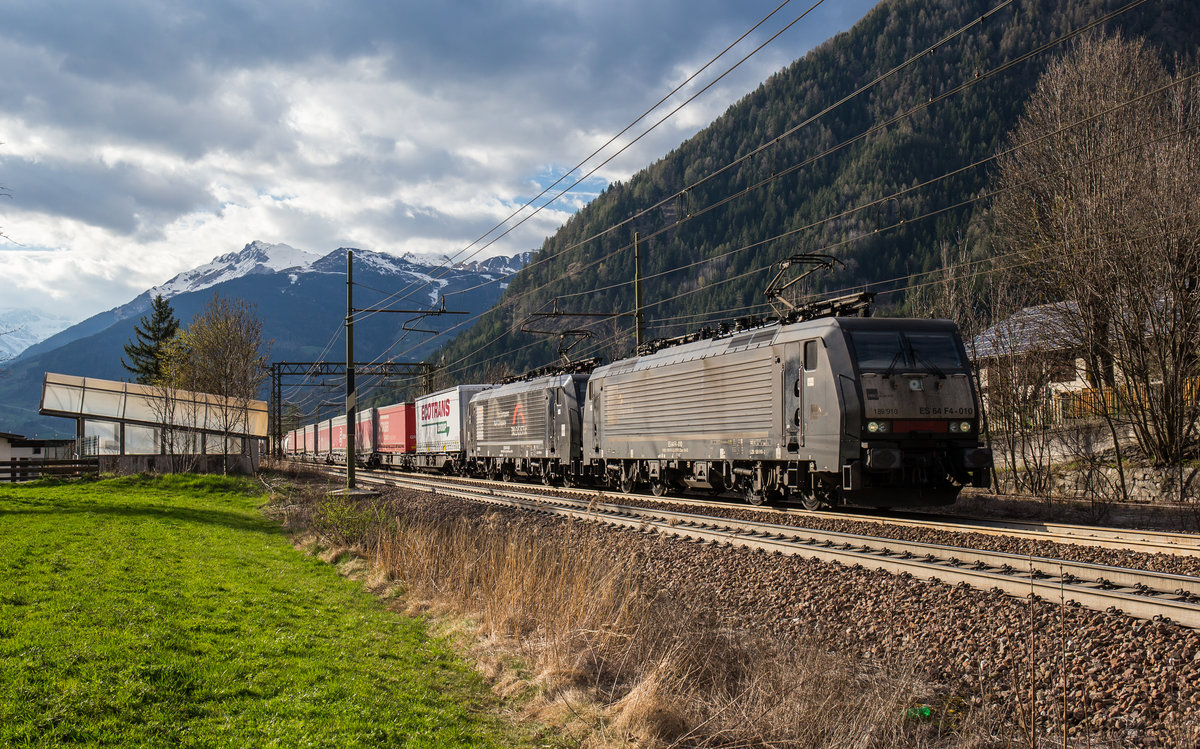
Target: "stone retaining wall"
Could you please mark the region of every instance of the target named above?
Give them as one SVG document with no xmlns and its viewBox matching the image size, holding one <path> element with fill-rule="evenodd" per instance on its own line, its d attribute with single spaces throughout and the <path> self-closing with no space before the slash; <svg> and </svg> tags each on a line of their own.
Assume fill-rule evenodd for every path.
<svg viewBox="0 0 1200 749">
<path fill-rule="evenodd" d="M 1079 469 L 1052 469 L 1050 475 L 1051 497 L 1058 498 L 1147 503 L 1194 502 L 1200 497 L 1200 477 L 1191 476 L 1198 468 L 1184 466 L 1181 478 L 1180 468 L 1126 467 L 1124 473 L 1126 492 L 1122 497 L 1119 472 L 1112 466 L 1089 466 Z M 996 491 L 1003 493 L 1030 493 L 1018 491 L 1011 473 L 998 471 Z"/>
</svg>

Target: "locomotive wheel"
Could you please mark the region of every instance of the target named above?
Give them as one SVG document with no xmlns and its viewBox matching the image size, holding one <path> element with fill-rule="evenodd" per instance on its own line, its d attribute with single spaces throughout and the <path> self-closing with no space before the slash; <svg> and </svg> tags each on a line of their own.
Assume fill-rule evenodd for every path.
<svg viewBox="0 0 1200 749">
<path fill-rule="evenodd" d="M 554 477 L 551 473 L 547 471 L 543 471 L 541 475 L 541 480 L 544 485 L 549 486 L 553 483 Z"/>
<path fill-rule="evenodd" d="M 623 471 L 621 475 L 619 486 L 622 493 L 631 494 L 634 490 L 635 484 L 633 472 L 627 473 Z"/>
<path fill-rule="evenodd" d="M 815 493 L 803 493 L 801 496 L 801 503 L 804 509 L 811 511 L 817 510 L 821 508 L 823 503 Z"/>
<path fill-rule="evenodd" d="M 663 480 L 655 480 L 650 482 L 650 488 L 653 495 L 660 497 L 666 495 L 668 492 L 668 486 Z"/>
<path fill-rule="evenodd" d="M 562 486 L 565 488 L 571 488 L 575 486 L 576 482 L 572 473 L 569 469 L 562 474 L 561 479 Z"/>
</svg>

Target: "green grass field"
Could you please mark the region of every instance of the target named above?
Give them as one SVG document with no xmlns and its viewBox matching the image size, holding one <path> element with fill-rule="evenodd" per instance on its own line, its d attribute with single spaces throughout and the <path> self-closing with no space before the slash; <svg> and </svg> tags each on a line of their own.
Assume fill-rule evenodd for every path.
<svg viewBox="0 0 1200 749">
<path fill-rule="evenodd" d="M 309 746 L 508 746 L 528 741 L 496 716 L 487 686 L 440 641 L 429 636 L 422 623 L 387 611 L 379 600 L 320 561 L 299 553 L 257 507 L 266 500 L 250 481 L 217 477 L 131 477 L 93 482 L 0 486 L 0 746 L 41 745 L 294 747 Z"/>
</svg>

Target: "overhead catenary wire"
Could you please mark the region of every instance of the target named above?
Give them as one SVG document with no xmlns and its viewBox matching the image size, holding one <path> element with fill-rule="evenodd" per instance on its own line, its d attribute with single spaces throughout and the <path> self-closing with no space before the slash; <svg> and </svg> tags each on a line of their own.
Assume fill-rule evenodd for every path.
<svg viewBox="0 0 1200 749">
<path fill-rule="evenodd" d="M 920 60 L 940 47 L 977 26 L 1015 1 L 1005 0 L 997 6 L 951 33 L 822 110 L 781 134 L 773 137 L 766 142 L 652 205 L 635 212 L 629 217 L 560 250 L 560 254 L 573 250 L 634 222 L 646 215 L 688 194 L 714 178 L 751 159 L 811 124 Z M 813 160 L 830 154 L 868 136 L 880 128 L 895 123 L 887 122 L 817 156 Z M 748 192 L 764 185 L 810 163 L 805 162 L 743 191 Z M 930 101 L 915 109 L 897 116 L 898 121 L 929 107 L 934 102 Z M 677 227 L 678 223 L 647 236 L 648 239 Z M 629 248 L 627 244 L 610 254 L 616 254 Z M 690 220 L 702 213 L 695 213 L 688 216 L 685 220 Z M 725 199 L 729 200 L 739 197 L 742 192 Z M 1149 0 L 1135 0 L 1138 5 Z M 479 288 L 482 284 L 477 286 L 459 293 Z"/>
<path fill-rule="evenodd" d="M 1110 20 L 1118 14 L 1125 12 L 1144 3 L 1146 0 L 1137 0 L 1127 4 L 1121 8 L 1093 22 L 1060 37 L 1054 41 L 1039 47 L 1033 51 L 1015 60 L 1005 64 L 987 74 L 988 76 L 994 75 L 1003 70 L 1010 68 L 1014 65 L 1046 50 L 1057 44 L 1060 44 L 1065 41 L 1075 37 L 1091 28 Z M 968 85 L 972 85 L 985 76 L 981 76 L 940 96 L 938 100 L 943 99 L 952 94 L 965 89 Z M 937 211 L 942 213 L 946 210 L 953 210 L 954 208 L 961 207 L 971 201 L 966 201 Z M 536 288 L 522 294 L 517 298 L 521 298 L 544 288 L 546 285 Z M 909 222 L 927 217 L 934 214 L 926 214 L 925 216 L 917 217 L 913 219 L 909 219 Z M 477 352 L 469 352 L 461 358 L 459 361 L 472 355 Z M 769 241 L 777 241 L 780 237 L 774 237 L 769 240 L 764 240 L 764 242 Z M 479 349 L 480 351 L 486 346 L 495 341 L 490 341 Z M 462 326 L 458 325 L 450 330 L 458 329 Z M 866 207 L 860 207 L 854 210 L 862 210 Z M 681 269 L 674 269 L 669 272 L 676 272 Z M 672 299 L 678 298 L 684 295 L 678 295 Z M 973 167 L 969 166 L 956 171 Z M 833 220 L 831 217 L 824 220 Z M 762 269 L 758 269 L 750 272 L 755 272 Z M 892 199 L 890 195 L 886 200 Z M 465 324 L 472 321 L 464 321 Z M 912 189 L 905 191 L 909 193 Z"/>
<path fill-rule="evenodd" d="M 981 74 L 936 97 L 932 97 L 921 105 L 890 119 L 885 125 L 889 126 L 951 96 L 955 95 L 1034 56 L 1074 38 L 1118 16 L 1143 4 L 1149 0 L 1132 0 L 1120 8 L 1074 30 L 1070 31 L 1043 45 L 1017 58 Z M 878 77 L 849 96 L 844 98 L 837 104 L 823 110 L 822 114 L 827 113 L 837 106 L 843 104 L 868 87 L 876 85 L 894 72 L 905 68 L 914 61 L 919 59 L 949 40 L 963 33 L 1010 3 L 1005 2 L 944 38 L 936 44 L 925 49 L 894 68 L 888 73 Z M 527 291 L 514 297 L 510 297 L 483 315 L 512 306 L 518 301 L 532 294 L 542 290 L 556 283 L 557 278 Z M 585 271 L 595 267 L 609 258 L 628 250 L 631 245 L 625 245 L 592 261 L 581 268 L 577 272 Z M 560 251 L 556 257 L 581 246 L 628 222 L 627 220 L 578 242 Z M 646 239 L 652 238 L 677 227 L 678 223 L 651 233 Z M 743 157 L 704 178 L 706 180 L 747 158 Z M 876 125 L 855 138 L 859 140 L 872 132 L 877 132 L 882 125 Z M 634 214 L 634 218 L 656 207 L 660 207 L 674 198 L 669 198 L 648 209 Z M 784 175 L 780 173 L 767 180 L 752 187 L 758 188 Z M 788 135 L 795 133 L 804 123 L 812 122 L 816 115 L 800 125 L 787 131 Z M 817 156 L 827 155 L 849 144 L 844 143 Z M 699 181 L 679 192 L 675 193 L 675 198 L 700 183 Z M 779 239 L 776 237 L 756 244 L 756 246 Z M 744 190 L 732 197 L 744 196 L 748 191 Z M 702 215 L 698 212 L 689 216 L 686 220 Z M 498 339 L 494 339 L 482 346 L 490 345 Z M 782 136 L 778 136 L 770 142 L 777 142 Z M 720 204 L 727 203 L 731 197 L 720 202 Z M 804 163 L 812 163 L 812 158 Z M 718 207 L 715 205 L 705 211 Z M 473 319 L 480 319 L 481 315 Z M 762 147 L 755 151 L 761 151 Z M 542 262 L 551 258 L 545 258 Z"/>
<path fill-rule="evenodd" d="M 502 227 L 526 209 L 532 206 L 569 176 L 607 148 L 709 68 L 792 1 L 785 0 L 781 4 L 674 88 L 620 131 L 531 199 L 467 246 L 447 258 L 448 262 L 445 272 L 437 278 L 442 278 L 452 267 L 456 258 Z M 696 93 L 665 115 L 630 142 L 516 223 L 465 258 L 469 260 L 527 221 L 591 176 L 597 171 L 658 127 L 739 67 L 763 48 L 822 4 L 826 0 L 817 0 L 786 26 L 739 60 Z M 396 301 L 401 301 L 429 285 L 428 281 L 421 286 L 410 291 Z M 403 291 L 399 291 L 380 303 L 385 304 L 396 298 Z"/>
<path fill-rule="evenodd" d="M 932 281 L 925 284 L 912 285 L 912 281 L 923 276 L 927 276 L 945 272 L 948 269 L 934 269 L 891 279 L 863 284 L 859 284 L 830 292 L 831 294 L 844 293 L 857 290 L 863 290 L 906 282 L 906 287 L 881 291 L 877 293 L 895 293 L 902 290 L 917 288 L 942 281 Z M 771 269 L 771 264 L 750 269 L 745 272 L 729 278 L 717 281 L 702 289 L 692 289 L 646 305 L 648 308 L 665 304 L 698 293 L 702 292 L 715 286 L 723 285 Z M 1200 128 L 1200 122 L 1198 124 L 1164 136 L 1128 146 L 1123 149 L 1097 157 L 1090 162 L 1075 165 L 1076 168 L 1086 166 L 1097 161 L 1111 157 L 1129 150 L 1144 147 L 1149 144 L 1195 130 Z M 936 210 L 903 222 L 899 222 L 879 230 L 880 232 L 898 229 L 905 224 L 931 217 L 945 211 L 961 207 L 962 203 Z M 1004 255 L 988 257 L 971 261 L 962 265 L 968 266 L 992 263 L 1023 254 L 1016 252 Z M 1029 263 L 1015 264 L 987 270 L 980 273 L 971 274 L 968 278 L 1006 270 L 1011 270 Z M 1000 193 L 1001 189 L 975 197 L 966 203 L 989 199 Z M 765 302 L 761 304 L 729 311 L 738 311 L 767 306 Z M 498 354 L 484 361 L 484 363 L 503 357 L 510 351 Z M 1176 215 L 1134 226 L 1144 226 L 1178 216 Z M 541 342 L 535 341 L 512 351 L 526 349 Z M 1104 233 L 1127 230 L 1129 226 L 1122 226 Z M 831 249 L 845 243 L 839 243 L 821 248 L 822 251 Z M 706 316 L 705 312 L 697 315 L 687 316 L 695 319 L 700 319 Z M 601 320 L 581 326 L 587 328 L 600 324 Z M 461 371 L 466 367 L 460 367 L 449 371 Z M 1022 185 L 1015 185 L 1007 189 L 1012 189 Z M 462 363 L 460 358 L 455 364 Z M 594 345 L 586 348 L 595 349 Z M 650 322 L 658 322 L 656 319 Z"/>
<path fill-rule="evenodd" d="M 752 151 L 675 194 L 675 196 L 656 205 L 661 206 L 667 202 L 723 172 L 768 147 L 776 143 L 783 138 L 793 134 L 809 123 L 841 106 L 863 92 L 877 85 L 899 71 L 904 69 L 951 40 L 965 33 L 974 26 L 981 23 L 1013 2 L 1013 0 L 1005 0 L 992 9 L 955 31 L 943 37 L 939 41 L 916 54 L 887 72 L 877 77 L 867 84 L 860 87 L 847 96 L 779 136 L 775 137 Z M 577 248 L 607 233 L 628 223 L 630 219 L 618 223 L 604 231 L 593 235 L 559 252 L 555 257 L 559 257 L 566 252 Z M 527 291 L 516 297 L 510 297 L 505 301 L 483 314 L 493 312 L 502 307 L 512 306 L 514 302 L 549 285 L 544 283 L 542 286 Z M 606 256 L 589 264 L 584 269 L 594 267 L 604 259 L 629 248 L 623 247 Z M 527 267 L 533 267 L 553 259 L 548 256 L 532 263 Z M 1119 12 L 1120 13 L 1147 0 L 1135 0 Z M 395 343 L 383 352 L 380 357 L 386 356 L 395 345 Z M 635 214 L 634 218 L 645 213 L 654 207 Z M 481 284 L 469 290 L 474 290 L 487 284 Z M 463 325 L 455 325 L 451 330 L 456 330 Z M 478 320 L 482 315 L 476 317 L 472 320 Z M 660 231 L 651 236 L 657 235 Z M 975 82 L 981 80 L 977 78 Z"/>
</svg>

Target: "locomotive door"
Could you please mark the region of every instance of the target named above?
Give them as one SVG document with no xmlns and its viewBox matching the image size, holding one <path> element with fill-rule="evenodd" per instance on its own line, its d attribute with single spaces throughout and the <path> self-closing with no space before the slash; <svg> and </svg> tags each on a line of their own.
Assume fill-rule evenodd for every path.
<svg viewBox="0 0 1200 749">
<path fill-rule="evenodd" d="M 601 430 L 602 426 L 600 401 L 602 388 L 599 382 L 588 382 L 588 396 L 586 400 L 586 406 L 590 415 L 591 429 L 591 434 L 584 434 L 585 443 L 590 440 L 592 450 L 598 457 L 604 457 L 600 449 L 602 438 Z"/>
<path fill-rule="evenodd" d="M 783 392 L 783 406 L 782 410 L 784 442 L 787 450 L 787 459 L 794 460 L 799 449 L 804 443 L 802 428 L 802 393 L 804 382 L 803 360 L 801 356 L 802 345 L 798 343 L 788 344 L 785 358 Z"/>
<path fill-rule="evenodd" d="M 800 364 L 799 394 L 800 430 L 800 446 L 810 446 L 811 436 L 822 411 L 822 404 L 819 395 L 819 377 L 818 372 L 822 348 L 820 338 L 803 341 Z"/>
</svg>

